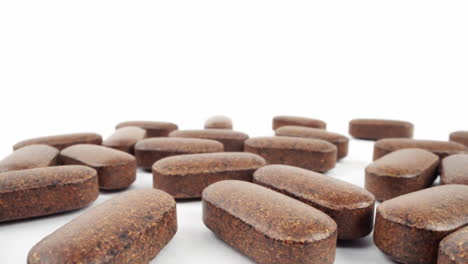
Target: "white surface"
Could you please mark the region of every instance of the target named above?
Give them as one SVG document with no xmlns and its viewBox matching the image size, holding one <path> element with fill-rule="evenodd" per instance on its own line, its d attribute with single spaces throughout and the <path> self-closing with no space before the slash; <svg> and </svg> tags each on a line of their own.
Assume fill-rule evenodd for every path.
<svg viewBox="0 0 468 264">
<path fill-rule="evenodd" d="M 72 1 L 44 1 L 2 0 L 0 4 L 0 110 L 1 121 L 0 157 L 6 156 L 18 140 L 39 136 L 92 130 L 107 136 L 118 122 L 131 119 L 175 121 L 182 128 L 201 128 L 205 119 L 214 114 L 225 114 L 233 118 L 235 128 L 254 136 L 271 135 L 271 117 L 278 114 L 291 114 L 320 118 L 328 122 L 329 130 L 346 134 L 348 120 L 359 117 L 375 117 L 405 119 L 416 123 L 416 138 L 446 139 L 453 130 L 466 129 L 468 66 L 467 1 L 400 0 L 390 1 L 361 0 L 311 1 L 202 0 L 198 1 L 98 1 L 94 0 Z M 154 261 L 158 263 L 251 263 L 247 259 L 218 240 L 202 225 L 200 202 L 178 203 L 179 232 Z M 24 263 L 29 249 L 42 238 L 86 210 L 80 210 L 73 213 L 0 225 L 0 263 Z M 352 141 L 349 156 L 327 174 L 362 186 L 365 166 L 371 161 L 372 142 Z M 336 264 L 391 262 L 374 247 L 370 236 L 363 240 L 338 246 Z M 152 186 L 151 174 L 141 172 L 132 188 L 147 188 Z M 116 194 L 102 194 L 94 206 Z"/>
</svg>

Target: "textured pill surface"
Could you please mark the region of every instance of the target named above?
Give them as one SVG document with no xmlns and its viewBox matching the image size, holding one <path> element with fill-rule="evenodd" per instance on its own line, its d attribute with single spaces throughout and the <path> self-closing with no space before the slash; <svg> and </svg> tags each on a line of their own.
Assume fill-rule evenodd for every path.
<svg viewBox="0 0 468 264">
<path fill-rule="evenodd" d="M 102 145 L 108 147 L 123 151 L 131 154 L 134 153 L 134 147 L 136 143 L 140 140 L 144 139 L 146 136 L 146 130 L 139 127 L 134 127 L 131 126 L 127 127 L 123 127 L 118 129 L 109 137 L 105 140 Z"/>
<path fill-rule="evenodd" d="M 296 116 L 277 116 L 273 118 L 272 126 L 273 130 L 275 130 L 280 127 L 285 126 L 298 126 L 309 127 L 313 128 L 326 129 L 326 123 L 322 120 Z"/>
<path fill-rule="evenodd" d="M 338 159 L 344 158 L 348 154 L 348 150 L 349 140 L 346 136 L 339 134 L 331 132 L 321 129 L 304 127 L 296 126 L 283 126 L 275 130 L 275 134 L 278 136 L 301 137 L 306 138 L 312 138 L 324 140 L 329 142 L 333 144 L 337 147 L 337 155 Z"/>
<path fill-rule="evenodd" d="M 20 148 L 24 146 L 35 144 L 43 144 L 51 146 L 56 148 L 60 150 L 72 145 L 79 144 L 92 144 L 101 145 L 102 141 L 102 137 L 98 134 L 94 133 L 75 133 L 71 134 L 56 135 L 43 137 L 34 138 L 22 141 L 15 144 L 13 148 L 16 149 Z"/>
<path fill-rule="evenodd" d="M 223 129 L 205 129 L 203 130 L 181 130 L 172 132 L 169 136 L 172 137 L 197 138 L 215 140 L 221 142 L 224 146 L 224 150 L 230 152 L 236 152 L 243 151 L 244 145 L 244 141 L 249 138 L 247 134 L 241 132 Z"/>
<path fill-rule="evenodd" d="M 442 184 L 463 184 L 468 185 L 468 154 L 456 154 L 446 158 L 442 161 L 441 172 L 441 180 Z"/>
<path fill-rule="evenodd" d="M 439 157 L 431 152 L 423 149 L 416 149 L 401 149 L 384 156 L 367 166 L 365 172 L 365 188 L 375 195 L 376 199 L 380 201 L 384 201 L 398 196 L 430 187 L 436 178 L 438 173 Z"/>
<path fill-rule="evenodd" d="M 364 189 L 352 184 L 315 172 L 295 167 L 284 165 L 268 165 L 259 169 L 254 173 L 253 182 L 282 193 L 312 206 L 330 216 L 336 223 L 338 227 L 338 239 L 350 240 L 362 238 L 372 232 L 375 200 L 373 195 Z"/>
<path fill-rule="evenodd" d="M 207 119 L 204 125 L 204 128 L 207 129 L 231 129 L 233 128 L 232 121 L 229 117 L 220 115 L 218 116 L 214 116 Z"/>
<path fill-rule="evenodd" d="M 128 121 L 120 123 L 116 126 L 116 130 L 117 129 L 124 127 L 133 126 L 139 127 L 146 130 L 146 137 L 167 137 L 169 134 L 171 132 L 178 129 L 178 127 L 176 124 L 168 122 L 152 121 Z"/>
<path fill-rule="evenodd" d="M 438 260 L 437 264 L 464 264 L 468 263 L 468 226 L 467 226 L 451 234 L 442 240 L 439 246 Z"/>
<path fill-rule="evenodd" d="M 261 156 L 266 160 L 268 164 L 277 164 L 290 165 L 316 171 L 323 172 L 334 168 L 337 160 L 337 149 L 335 145 L 323 140 L 307 138 L 287 137 L 277 137 L 257 137 L 246 140 L 245 145 L 245 151 L 257 154 Z"/>
<path fill-rule="evenodd" d="M 384 202 L 377 207 L 377 211 L 374 232 L 374 241 L 377 247 L 386 254 L 398 262 L 410 264 L 429 264 L 436 263 L 439 243 L 447 235 L 468 224 L 468 186 L 464 185 L 442 185 L 407 194 Z"/>
<path fill-rule="evenodd" d="M 83 144 L 71 146 L 61 151 L 60 156 L 60 161 L 66 165 L 85 165 L 96 169 L 98 173 L 99 185 L 101 189 L 112 190 L 116 190 L 126 188 L 134 182 L 136 178 L 136 159 L 131 155 L 125 152 L 102 146 Z"/>
<path fill-rule="evenodd" d="M 375 140 L 386 138 L 413 138 L 413 133 L 414 127 L 412 123 L 405 121 L 394 120 L 378 119 L 355 119 L 350 121 L 349 126 L 349 132 L 353 137 L 362 139 Z"/>
<path fill-rule="evenodd" d="M 30 251 L 28 257 L 28 264 L 93 263 L 126 264 L 148 264 L 172 238 L 177 231 L 176 207 L 175 202 L 171 196 L 159 190 L 144 189 L 131 191 L 121 194 L 91 209 L 57 230 L 36 244 Z"/>
<path fill-rule="evenodd" d="M 46 145 L 29 145 L 16 150 L 4 159 L 0 161 L 0 173 L 3 172 L 19 170 L 37 168 L 52 166 L 56 165 L 57 161 L 57 158 L 59 154 L 59 150 L 53 147 Z"/>
<path fill-rule="evenodd" d="M 94 201 L 97 197 L 99 192 L 97 174 L 95 170 L 91 168 L 83 166 L 60 166 L 56 167 L 40 168 L 17 171 L 0 173 L 0 222 L 54 214 L 84 207 Z"/>
<path fill-rule="evenodd" d="M 452 133 L 451 132 L 449 139 L 450 137 L 450 141 L 456 142 L 464 145 L 468 147 L 468 131 L 457 131 Z"/>
<path fill-rule="evenodd" d="M 306 204 L 282 194 L 252 183 L 231 180 L 216 183 L 205 189 L 203 193 L 203 220 L 206 226 L 225 242 L 260 264 L 296 264 L 315 263 L 328 264 L 334 262 L 335 255 L 337 234 L 335 222 L 328 216 L 320 211 Z"/>
<path fill-rule="evenodd" d="M 150 138 L 139 141 L 135 146 L 135 157 L 136 157 L 138 166 L 142 167 L 149 170 L 155 162 L 163 158 L 171 156 L 186 154 L 208 153 L 217 152 L 223 152 L 224 148 L 222 143 L 214 140 L 190 138 L 169 138 Z"/>
</svg>

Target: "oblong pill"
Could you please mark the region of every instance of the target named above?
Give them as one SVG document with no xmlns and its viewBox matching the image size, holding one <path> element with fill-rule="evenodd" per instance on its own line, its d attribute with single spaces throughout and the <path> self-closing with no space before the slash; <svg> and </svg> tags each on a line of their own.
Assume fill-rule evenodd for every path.
<svg viewBox="0 0 468 264">
<path fill-rule="evenodd" d="M 447 235 L 468 224 L 468 186 L 464 185 L 442 185 L 407 194 L 384 202 L 377 207 L 377 211 L 374 232 L 374 242 L 380 250 L 398 262 L 412 264 L 427 264 L 436 263 L 439 242 Z"/>
<path fill-rule="evenodd" d="M 223 152 L 224 150 L 223 144 L 214 140 L 190 138 L 150 138 L 139 141 L 135 146 L 135 157 L 136 157 L 138 166 L 142 167 L 149 170 L 155 162 L 163 158 L 171 156 L 186 154 L 208 153 L 217 152 Z"/>
<path fill-rule="evenodd" d="M 248 139 L 248 135 L 241 132 L 223 129 L 206 129 L 202 130 L 180 130 L 170 133 L 169 137 L 176 137 L 195 138 L 208 139 L 215 140 L 221 142 L 224 146 L 224 150 L 228 152 L 236 152 L 243 151 L 244 145 L 244 140 Z"/>
<path fill-rule="evenodd" d="M 332 144 L 323 140 L 306 138 L 284 137 L 259 137 L 246 140 L 245 145 L 245 151 L 257 154 L 261 156 L 266 160 L 268 164 L 279 164 L 290 165 L 316 171 L 323 172 L 334 168 L 337 160 L 337 148 Z"/>
<path fill-rule="evenodd" d="M 376 140 L 386 138 L 413 138 L 413 133 L 414 127 L 412 123 L 405 121 L 394 120 L 378 119 L 355 119 L 350 121 L 349 126 L 349 132 L 353 137 L 361 139 Z"/>
<path fill-rule="evenodd" d="M 221 116 L 214 116 L 207 119 L 204 125 L 204 128 L 207 129 L 231 129 L 233 128 L 232 121 L 229 117 L 219 115 Z"/>
<path fill-rule="evenodd" d="M 440 175 L 442 184 L 463 184 L 468 185 L 468 154 L 457 154 L 445 158 L 442 162 L 441 165 Z"/>
<path fill-rule="evenodd" d="M 438 259 L 437 264 L 464 264 L 468 263 L 468 226 L 467 226 L 449 235 L 440 242 L 439 248 Z"/>
<path fill-rule="evenodd" d="M 364 189 L 352 184 L 311 171 L 295 167 L 283 165 L 267 165 L 257 170 L 253 176 L 253 182 L 282 193 L 310 205 L 315 208 L 329 215 L 336 223 L 338 227 L 338 239 L 349 240 L 358 239 L 367 235 L 372 231 L 373 225 L 374 210 L 375 200 L 373 195 Z"/>
<path fill-rule="evenodd" d="M 176 207 L 174 199 L 170 195 L 158 190 L 145 189 L 125 192 L 89 210 L 43 239 L 30 250 L 27 264 L 94 263 L 125 263 L 148 264 L 172 238 L 177 230 Z"/>
<path fill-rule="evenodd" d="M 322 120 L 296 116 L 275 116 L 273 119 L 272 126 L 273 130 L 275 130 L 280 127 L 285 126 L 298 126 L 309 127 L 313 128 L 326 129 L 326 123 Z"/>
<path fill-rule="evenodd" d="M 13 146 L 15 150 L 22 147 L 29 145 L 36 144 L 43 144 L 51 146 L 56 148 L 60 150 L 72 145 L 79 144 L 92 144 L 101 145 L 102 141 L 102 137 L 98 134 L 94 133 L 75 133 L 71 134 L 67 134 L 57 135 L 42 137 L 34 138 L 26 140 L 19 142 Z"/>
<path fill-rule="evenodd" d="M 446 156 L 463 152 L 468 149 L 463 145 L 458 143 L 445 141 L 427 140 L 406 139 L 402 138 L 390 138 L 388 139 L 382 139 L 375 142 L 374 146 L 374 150 L 373 159 L 375 160 L 387 154 L 400 149 L 411 148 L 418 148 L 427 150 L 432 152 L 437 155 L 442 159 Z"/>
<path fill-rule="evenodd" d="M 349 141 L 348 137 L 321 129 L 304 127 L 296 126 L 283 126 L 275 130 L 275 136 L 281 136 L 298 137 L 319 139 L 327 141 L 333 144 L 337 147 L 337 155 L 338 159 L 344 158 L 348 153 L 348 149 Z"/>
<path fill-rule="evenodd" d="M 117 129 L 124 127 L 133 126 L 139 127 L 146 130 L 146 137 L 167 137 L 169 134 L 171 132 L 178 129 L 178 127 L 176 124 L 168 122 L 152 121 L 125 121 L 127 122 L 122 122 L 117 125 L 116 128 Z"/>
<path fill-rule="evenodd" d="M 62 150 L 59 157 L 61 162 L 66 165 L 85 165 L 96 169 L 98 173 L 99 185 L 101 189 L 110 190 L 116 190 L 126 188 L 134 182 L 136 178 L 136 158 L 125 152 L 102 146 L 83 144 L 79 144 L 68 147 Z"/>
<path fill-rule="evenodd" d="M 265 164 L 265 160 L 259 156 L 249 153 L 208 153 L 204 154 L 194 154 L 175 156 L 162 159 L 156 162 L 152 167 L 153 173 L 153 187 L 159 189 L 166 191 L 174 197 L 179 199 L 194 198 L 200 198 L 203 190 L 211 184 L 219 181 L 231 179 L 235 180 L 252 181 L 252 175 L 254 171 Z"/>
<path fill-rule="evenodd" d="M 102 145 L 108 147 L 123 151 L 131 154 L 134 153 L 134 147 L 136 143 L 140 140 L 144 139 L 146 136 L 146 130 L 138 127 L 127 126 L 129 127 L 123 127 L 118 129 L 109 137 L 102 143 Z"/>
<path fill-rule="evenodd" d="M 438 175 L 439 157 L 431 152 L 423 149 L 413 149 L 401 149 L 384 156 L 370 164 L 365 170 L 365 188 L 375 195 L 376 199 L 380 201 L 384 201 L 398 196 L 430 187 Z"/>
<path fill-rule="evenodd" d="M 52 166 L 56 165 L 57 161 L 57 158 L 59 154 L 59 150 L 53 147 L 46 145 L 29 145 L 16 150 L 4 159 L 0 161 L 0 173 L 3 172 L 19 170 L 37 168 Z"/>
<path fill-rule="evenodd" d="M 464 145 L 468 147 L 468 131 L 457 131 L 452 133 L 451 133 L 449 138 L 450 140 L 451 141 L 459 143 Z"/>
<path fill-rule="evenodd" d="M 285 264 L 319 263 L 323 264 L 334 263 L 337 235 L 335 222 L 328 216 L 320 211 L 299 201 L 261 186 L 247 182 L 229 180 L 216 183 L 206 188 L 203 192 L 203 220 L 206 226 L 225 242 L 260 264 Z"/>
<path fill-rule="evenodd" d="M 95 170 L 91 168 L 83 166 L 59 166 L 55 167 L 40 168 L 9 172 L 0 173 L 0 222 L 49 215 L 82 208 L 94 201 L 98 196 L 99 192 L 97 174 Z"/>
</svg>

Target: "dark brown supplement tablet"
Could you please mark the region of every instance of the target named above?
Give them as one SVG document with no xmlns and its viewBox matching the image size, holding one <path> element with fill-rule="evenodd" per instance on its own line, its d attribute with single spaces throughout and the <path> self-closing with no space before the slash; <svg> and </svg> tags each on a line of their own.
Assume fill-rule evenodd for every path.
<svg viewBox="0 0 468 264">
<path fill-rule="evenodd" d="M 445 158 L 442 162 L 440 173 L 441 179 L 441 184 L 463 184 L 468 185 L 468 154 L 457 154 Z"/>
<path fill-rule="evenodd" d="M 206 226 L 211 230 L 222 240 L 259 264 L 300 264 L 311 263 L 330 264 L 334 262 L 335 257 L 337 234 L 337 225 L 329 216 L 306 204 L 282 194 L 253 183 L 229 180 L 219 182 L 211 185 L 203 191 L 203 220 Z"/>
<path fill-rule="evenodd" d="M 326 129 L 326 124 L 325 122 L 321 120 L 304 117 L 292 116 L 277 116 L 273 118 L 273 125 L 272 123 L 273 130 L 275 130 L 280 127 L 285 126 L 298 126 L 316 128 L 322 129 Z"/>
<path fill-rule="evenodd" d="M 14 145 L 14 149 L 20 148 L 24 146 L 35 144 L 43 144 L 51 146 L 56 148 L 60 150 L 72 145 L 79 144 L 92 144 L 101 145 L 102 141 L 102 137 L 98 134 L 94 133 L 76 133 L 72 134 L 68 134 L 49 136 L 30 139 L 22 141 Z"/>
<path fill-rule="evenodd" d="M 202 130 L 181 130 L 172 132 L 169 136 L 172 137 L 198 138 L 216 140 L 220 142 L 224 145 L 224 150 L 228 152 L 236 152 L 243 151 L 244 145 L 244 141 L 249 138 L 247 134 L 240 132 L 230 130 L 222 129 L 206 129 Z"/>
<path fill-rule="evenodd" d="M 374 150 L 373 159 L 375 160 L 387 154 L 400 149 L 411 148 L 418 148 L 427 150 L 437 155 L 442 159 L 446 156 L 463 152 L 468 150 L 464 145 L 458 143 L 445 141 L 425 140 L 408 139 L 400 138 L 390 138 L 388 139 L 382 139 L 375 142 L 374 146 Z"/>
<path fill-rule="evenodd" d="M 132 154 L 134 153 L 134 147 L 136 143 L 140 140 L 144 139 L 146 136 L 146 130 L 139 127 L 134 127 L 131 126 L 127 127 L 123 127 L 116 130 L 110 137 L 105 140 L 102 145 L 108 147 L 123 151 Z"/>
<path fill-rule="evenodd" d="M 27 264 L 51 264 L 74 263 L 145 264 L 149 263 L 172 238 L 177 230 L 176 205 L 174 199 L 168 194 L 158 190 L 144 189 L 125 192 L 87 211 L 43 239 L 30 250 Z"/>
<path fill-rule="evenodd" d="M 405 194 L 423 189 L 431 186 L 438 174 L 439 157 L 431 152 L 423 149 L 401 149 L 384 156 L 370 164 L 365 171 L 365 188 L 375 195 L 376 199 L 380 201 L 384 201 Z"/>
<path fill-rule="evenodd" d="M 171 132 L 178 129 L 178 127 L 176 124 L 168 122 L 148 121 L 128 121 L 120 123 L 116 126 L 116 130 L 117 129 L 124 127 L 133 126 L 139 127 L 146 130 L 146 137 L 167 137 L 169 134 Z"/>
<path fill-rule="evenodd" d="M 414 127 L 412 123 L 404 121 L 393 120 L 377 119 L 355 119 L 350 121 L 349 126 L 349 134 L 356 138 L 371 140 L 376 140 L 386 138 L 413 138 L 413 133 Z"/>
<path fill-rule="evenodd" d="M 206 120 L 204 127 L 206 129 L 231 129 L 233 128 L 232 121 L 229 117 L 225 116 L 214 116 Z"/>
<path fill-rule="evenodd" d="M 106 190 L 116 190 L 126 188 L 134 182 L 136 178 L 136 158 L 125 152 L 102 146 L 83 144 L 71 146 L 61 151 L 60 156 L 60 161 L 66 165 L 71 165 L 75 164 L 80 165 L 85 165 L 96 169 L 98 174 L 100 188 Z"/>
<path fill-rule="evenodd" d="M 437 264 L 468 264 L 468 226 L 467 226 L 451 234 L 442 240 L 439 246 L 438 260 Z"/>
<path fill-rule="evenodd" d="M 149 170 L 155 162 L 163 158 L 171 156 L 186 154 L 208 153 L 217 152 L 223 152 L 224 148 L 220 142 L 214 140 L 190 138 L 150 138 L 139 141 L 135 146 L 135 157 L 136 157 L 138 166 L 142 167 Z"/>
<path fill-rule="evenodd" d="M 52 166 L 56 165 L 58 154 L 59 156 L 59 150 L 53 147 L 46 145 L 29 145 L 16 150 L 4 159 L 0 161 L 0 173 L 3 172 L 11 171 L 28 169 L 45 167 Z"/>
<path fill-rule="evenodd" d="M 468 224 L 468 186 L 464 185 L 442 185 L 403 195 L 384 202 L 377 207 L 376 219 L 374 233 L 374 242 L 379 249 L 397 262 L 408 264 L 429 264 L 436 263 L 439 243 L 447 235 Z"/>
<path fill-rule="evenodd" d="M 0 222 L 49 215 L 85 207 L 96 199 L 99 192 L 97 174 L 95 170 L 91 168 L 83 166 L 60 166 L 56 167 L 40 168 L 17 171 L 0 173 Z"/>
<path fill-rule="evenodd" d="M 249 153 L 217 153 L 194 154 L 175 156 L 162 159 L 156 162 L 153 166 L 153 187 L 167 192 L 177 199 L 196 198 L 200 198 L 203 190 L 211 184 L 219 181 L 231 179 L 235 180 L 252 181 L 252 175 L 254 171 L 265 164 L 265 160 L 259 156 Z"/>
<path fill-rule="evenodd" d="M 322 129 L 302 127 L 298 126 L 283 126 L 275 130 L 276 136 L 281 136 L 298 137 L 319 139 L 327 141 L 333 144 L 337 147 L 337 155 L 338 159 L 344 158 L 348 153 L 348 149 L 349 139 L 345 136 L 335 133 L 326 131 Z"/>
<path fill-rule="evenodd" d="M 468 131 L 458 131 L 450 134 L 450 141 L 456 142 L 464 145 L 468 147 Z"/>
<path fill-rule="evenodd" d="M 332 144 L 324 140 L 304 138 L 286 137 L 281 137 L 260 137 L 248 139 L 245 143 L 245 151 L 257 154 L 261 156 L 266 160 L 268 164 L 279 164 L 290 165 L 316 171 L 323 172 L 334 168 L 337 160 L 337 148 Z"/>
<path fill-rule="evenodd" d="M 283 165 L 267 165 L 257 170 L 253 176 L 253 182 L 282 193 L 310 205 L 315 208 L 329 215 L 336 223 L 338 227 L 338 239 L 349 240 L 358 239 L 367 235 L 372 231 L 373 225 L 374 210 L 375 200 L 373 195 L 364 189 L 352 184 L 311 171 L 295 167 Z"/>
</svg>

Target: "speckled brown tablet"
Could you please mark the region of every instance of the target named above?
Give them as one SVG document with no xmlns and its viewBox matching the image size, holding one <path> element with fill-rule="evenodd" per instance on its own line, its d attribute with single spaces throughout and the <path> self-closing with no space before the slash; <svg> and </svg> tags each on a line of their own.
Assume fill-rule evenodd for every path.
<svg viewBox="0 0 468 264">
<path fill-rule="evenodd" d="M 414 127 L 412 123 L 404 121 L 393 120 L 379 119 L 355 119 L 350 121 L 349 126 L 349 134 L 356 138 L 371 140 L 376 140 L 386 138 L 413 138 L 413 133 Z"/>
<path fill-rule="evenodd" d="M 176 205 L 174 199 L 169 195 L 159 190 L 144 189 L 125 192 L 89 210 L 43 239 L 30 250 L 27 264 L 93 263 L 126 264 L 148 264 L 172 238 L 177 230 Z"/>
<path fill-rule="evenodd" d="M 411 264 L 429 264 L 436 263 L 438 247 L 440 241 L 449 234 L 468 224 L 468 186 L 464 185 L 442 185 L 403 195 L 393 199 L 385 201 L 377 207 L 376 219 L 374 233 L 374 241 L 378 248 L 395 260 L 402 263 Z"/>
<path fill-rule="evenodd" d="M 98 174 L 100 188 L 107 190 L 116 190 L 126 188 L 134 182 L 136 178 L 136 158 L 125 152 L 102 146 L 83 144 L 71 146 L 61 151 L 60 156 L 60 160 L 63 164 L 70 165 L 75 164 L 88 166 L 97 170 Z"/>
<path fill-rule="evenodd" d="M 127 121 L 125 122 L 119 123 L 116 127 L 116 129 L 129 126 L 134 126 L 139 127 L 146 130 L 146 137 L 167 137 L 169 134 L 171 132 L 178 129 L 178 127 L 176 124 L 168 122 L 148 121 Z"/>
<path fill-rule="evenodd" d="M 105 140 L 102 145 L 108 147 L 123 151 L 132 154 L 134 153 L 134 147 L 136 143 L 140 140 L 144 139 L 146 136 L 146 130 L 138 127 L 127 126 L 129 127 L 123 127 L 118 129 L 109 137 Z"/>
<path fill-rule="evenodd" d="M 464 145 L 458 143 L 445 141 L 425 140 L 408 139 L 398 138 L 392 138 L 388 139 L 382 139 L 377 141 L 374 145 L 374 150 L 373 159 L 375 160 L 387 154 L 400 149 L 409 148 L 419 148 L 427 150 L 432 152 L 437 155 L 442 159 L 446 156 L 463 152 L 468 150 Z"/>
<path fill-rule="evenodd" d="M 95 170 L 91 168 L 83 166 L 56 166 L 58 167 L 39 168 L 1 173 L 0 176 L 0 222 L 29 218 L 54 214 L 85 207 L 96 199 L 99 192 L 97 174 Z"/>
<path fill-rule="evenodd" d="M 445 158 L 441 164 L 441 184 L 463 184 L 468 185 L 468 154 L 457 154 Z"/>
<path fill-rule="evenodd" d="M 220 142 L 224 145 L 224 150 L 228 152 L 236 152 L 243 151 L 244 145 L 244 140 L 248 139 L 248 135 L 244 133 L 230 130 L 222 129 L 207 129 L 203 130 L 181 130 L 172 132 L 169 136 L 172 137 L 198 138 L 216 140 Z"/>
<path fill-rule="evenodd" d="M 102 141 L 102 137 L 98 134 L 94 133 L 75 133 L 71 134 L 56 135 L 43 137 L 34 138 L 22 141 L 15 144 L 13 148 L 16 149 L 20 148 L 24 146 L 35 144 L 43 144 L 51 146 L 56 148 L 60 150 L 72 145 L 79 144 L 92 144 L 101 145 Z"/>
<path fill-rule="evenodd" d="M 272 123 L 273 130 L 275 130 L 280 127 L 285 126 L 298 126 L 309 127 L 313 128 L 326 129 L 326 123 L 322 120 L 296 116 L 277 116 L 273 118 L 273 125 Z"/>
<path fill-rule="evenodd" d="M 249 153 L 208 153 L 204 154 L 194 154 L 175 156 L 162 159 L 156 162 L 153 166 L 153 182 L 154 188 L 162 189 L 178 199 L 195 198 L 200 198 L 203 190 L 211 184 L 223 180 L 233 179 L 235 180 L 252 181 L 252 175 L 254 171 L 265 164 L 265 160 L 259 156 Z"/>
<path fill-rule="evenodd" d="M 229 117 L 225 116 L 213 116 L 206 120 L 204 127 L 206 129 L 231 129 L 233 128 L 232 121 Z"/>
<path fill-rule="evenodd" d="M 375 195 L 376 199 L 380 201 L 384 201 L 405 194 L 423 189 L 431 186 L 438 174 L 439 157 L 431 152 L 423 149 L 413 149 L 401 149 L 391 153 L 375 161 L 368 166 L 365 171 L 365 188 Z"/>
<path fill-rule="evenodd" d="M 302 127 L 298 126 L 283 126 L 275 130 L 275 134 L 278 136 L 301 137 L 306 138 L 311 138 L 324 140 L 329 142 L 333 144 L 337 147 L 337 155 L 338 159 L 344 158 L 348 153 L 348 149 L 349 139 L 345 136 L 335 133 L 326 131 L 322 129 Z"/>
<path fill-rule="evenodd" d="M 467 226 L 451 234 L 442 240 L 439 246 L 438 260 L 437 264 L 468 264 L 468 226 Z"/>
<path fill-rule="evenodd" d="M 468 131 L 458 131 L 450 134 L 450 141 L 456 142 L 464 145 L 468 147 Z"/>
<path fill-rule="evenodd" d="M 337 148 L 332 144 L 324 140 L 304 138 L 286 137 L 281 137 L 260 137 L 248 139 L 245 143 L 245 151 L 257 154 L 261 156 L 266 160 L 268 164 L 279 164 L 290 165 L 316 171 L 323 172 L 334 168 L 337 160 Z"/>
<path fill-rule="evenodd" d="M 213 140 L 189 138 L 148 138 L 138 142 L 135 147 L 135 157 L 136 157 L 138 166 L 142 167 L 149 170 L 155 162 L 163 158 L 171 156 L 186 154 L 208 153 L 217 152 L 223 152 L 224 148 L 220 142 Z"/>
<path fill-rule="evenodd" d="M 364 189 L 349 183 L 323 175 L 319 173 L 295 167 L 284 165 L 267 165 L 257 170 L 253 176 L 253 182 L 282 193 L 308 204 L 332 217 L 338 227 L 338 239 L 349 240 L 358 239 L 367 235 L 372 232 L 375 200 L 373 195 Z"/>
<path fill-rule="evenodd" d="M 298 264 L 311 263 L 330 264 L 334 262 L 335 256 L 337 235 L 336 224 L 330 217 L 318 210 L 299 201 L 282 194 L 252 183 L 246 182 L 229 180 L 216 183 L 205 189 L 203 193 L 203 220 L 206 226 L 225 242 L 260 264 Z"/>
<path fill-rule="evenodd" d="M 4 172 L 11 171 L 45 167 L 52 166 L 56 165 L 58 154 L 59 156 L 59 150 L 53 147 L 46 145 L 29 145 L 16 150 L 4 159 L 0 161 L 0 172 Z"/>
</svg>

